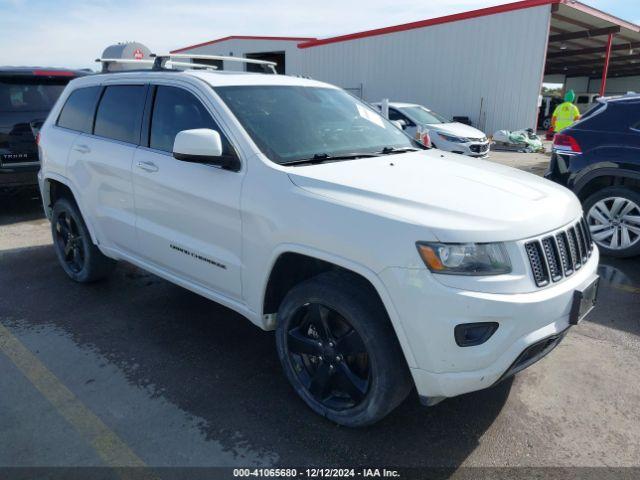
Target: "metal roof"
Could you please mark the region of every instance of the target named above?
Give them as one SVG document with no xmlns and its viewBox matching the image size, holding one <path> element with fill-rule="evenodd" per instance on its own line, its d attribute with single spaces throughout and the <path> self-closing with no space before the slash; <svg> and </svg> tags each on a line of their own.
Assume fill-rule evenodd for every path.
<svg viewBox="0 0 640 480">
<path fill-rule="evenodd" d="M 580 3 L 563 3 L 552 5 L 549 42 L 545 70 L 545 74 L 559 74 L 569 76 L 601 77 L 604 66 L 609 34 L 612 34 L 611 58 L 608 77 L 640 75 L 640 26 L 622 20 Z"/>
<path fill-rule="evenodd" d="M 315 40 L 315 37 L 300 37 L 278 36 L 241 36 L 236 35 L 232 36 L 228 36 L 197 44 L 185 47 L 170 51 L 170 53 L 178 53 L 193 49 L 218 43 L 230 40 L 258 40 L 281 41 L 306 41 Z"/>
</svg>

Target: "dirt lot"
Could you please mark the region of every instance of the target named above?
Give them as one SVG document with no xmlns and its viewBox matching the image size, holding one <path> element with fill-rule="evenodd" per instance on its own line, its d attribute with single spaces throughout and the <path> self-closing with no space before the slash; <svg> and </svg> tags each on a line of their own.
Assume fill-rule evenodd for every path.
<svg viewBox="0 0 640 480">
<path fill-rule="evenodd" d="M 86 287 L 68 281 L 55 259 L 47 223 L 36 199 L 2 199 L 0 217 L 0 466 L 218 466 L 222 465 L 407 466 L 584 466 L 611 467 L 640 466 L 640 259 L 622 261 L 602 260 L 603 281 L 598 307 L 583 325 L 573 328 L 563 343 L 549 356 L 510 381 L 488 390 L 451 399 L 431 408 L 421 408 L 415 394 L 379 425 L 359 430 L 343 429 L 317 417 L 297 398 L 281 373 L 271 333 L 262 332 L 233 312 L 124 263 L 108 281 Z M 519 166 L 536 171 L 544 170 L 544 160 L 528 154 Z M 514 154 L 493 153 L 493 160 L 509 164 Z"/>
</svg>

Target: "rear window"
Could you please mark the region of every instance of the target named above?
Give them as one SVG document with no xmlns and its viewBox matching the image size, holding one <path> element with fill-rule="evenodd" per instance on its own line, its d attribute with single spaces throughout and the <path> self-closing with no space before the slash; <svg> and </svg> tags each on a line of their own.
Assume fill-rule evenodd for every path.
<svg viewBox="0 0 640 480">
<path fill-rule="evenodd" d="M 582 115 L 581 119 L 586 119 L 591 117 L 605 107 L 605 104 L 601 103 L 596 103 L 591 107 Z"/>
<path fill-rule="evenodd" d="M 90 134 L 92 125 L 91 125 L 100 87 L 96 86 L 92 87 L 80 88 L 72 92 L 62 109 L 57 122 L 58 126 Z"/>
<path fill-rule="evenodd" d="M 48 112 L 53 106 L 65 87 L 69 80 L 33 78 L 16 76 L 17 77 L 0 77 L 0 111 L 5 112 L 29 112 L 33 111 L 42 112 Z"/>
<path fill-rule="evenodd" d="M 139 140 L 140 125 L 143 113 L 146 91 L 146 86 L 128 86 L 110 86 L 106 88 L 98 107 L 95 123 L 94 134 L 100 136 L 124 142 L 137 144 Z"/>
</svg>

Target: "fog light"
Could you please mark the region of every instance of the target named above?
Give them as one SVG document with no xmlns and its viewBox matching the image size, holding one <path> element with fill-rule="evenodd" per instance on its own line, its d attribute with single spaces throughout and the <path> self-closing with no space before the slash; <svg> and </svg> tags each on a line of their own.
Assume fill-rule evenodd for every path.
<svg viewBox="0 0 640 480">
<path fill-rule="evenodd" d="M 461 347 L 467 347 L 480 345 L 486 342 L 495 332 L 500 325 L 496 322 L 484 322 L 482 323 L 470 323 L 457 325 L 454 330 L 454 335 L 457 345 Z"/>
</svg>

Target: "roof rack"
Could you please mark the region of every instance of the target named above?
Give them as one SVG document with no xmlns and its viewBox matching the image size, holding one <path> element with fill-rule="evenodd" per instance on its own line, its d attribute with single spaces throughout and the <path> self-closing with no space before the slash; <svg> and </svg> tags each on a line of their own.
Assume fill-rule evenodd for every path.
<svg viewBox="0 0 640 480">
<path fill-rule="evenodd" d="M 158 55 L 152 54 L 151 57 L 155 58 L 154 69 L 160 69 L 164 67 L 165 63 L 171 61 L 172 58 L 183 59 L 208 60 L 215 60 L 235 62 L 260 65 L 267 69 L 273 73 L 277 73 L 275 68 L 278 64 L 276 62 L 239 57 L 198 54 L 174 54 Z"/>
<path fill-rule="evenodd" d="M 103 67 L 103 73 L 113 73 L 108 71 L 108 66 L 115 63 L 126 64 L 150 65 L 152 67 L 148 70 L 153 70 L 154 60 L 138 60 L 132 59 L 98 58 L 95 62 L 101 62 Z M 169 60 L 165 64 L 172 67 L 185 67 L 191 69 L 208 69 L 217 70 L 218 67 L 214 65 Z"/>
<path fill-rule="evenodd" d="M 126 64 L 149 65 L 151 66 L 150 70 L 172 70 L 166 67 L 181 67 L 191 69 L 210 69 L 217 70 L 217 66 L 203 63 L 183 62 L 179 59 L 200 60 L 213 60 L 228 61 L 261 65 L 267 70 L 274 74 L 277 73 L 275 69 L 277 63 L 269 61 L 228 56 L 192 54 L 175 54 L 161 55 L 151 54 L 151 59 L 139 59 L 98 58 L 94 61 L 102 63 L 102 73 L 109 73 L 109 64 Z"/>
</svg>

